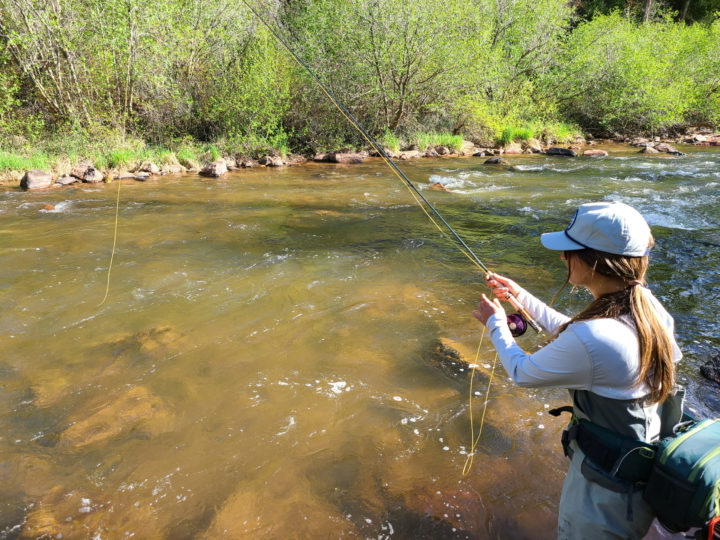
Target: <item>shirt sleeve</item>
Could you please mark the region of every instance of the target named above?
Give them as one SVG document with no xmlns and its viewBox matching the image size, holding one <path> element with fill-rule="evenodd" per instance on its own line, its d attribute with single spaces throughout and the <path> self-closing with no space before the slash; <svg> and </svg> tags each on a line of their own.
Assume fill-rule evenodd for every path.
<svg viewBox="0 0 720 540">
<path fill-rule="evenodd" d="M 592 386 L 592 361 L 584 345 L 570 326 L 554 340 L 534 354 L 527 354 L 517 345 L 504 319 L 495 314 L 488 319 L 487 324 L 492 342 L 498 352 L 498 356 L 511 379 L 520 386 L 531 387 L 552 387 L 590 390 Z"/>
<path fill-rule="evenodd" d="M 544 328 L 547 332 L 554 333 L 563 324 L 570 320 L 569 317 L 553 309 L 546 304 L 522 288 L 517 295 L 518 300 L 538 324 Z"/>
</svg>

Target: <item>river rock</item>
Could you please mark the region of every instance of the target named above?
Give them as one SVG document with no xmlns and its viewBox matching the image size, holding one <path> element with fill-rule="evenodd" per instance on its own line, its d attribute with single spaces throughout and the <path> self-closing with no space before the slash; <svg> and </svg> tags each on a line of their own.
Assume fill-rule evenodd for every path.
<svg viewBox="0 0 720 540">
<path fill-rule="evenodd" d="M 313 158 L 313 161 L 318 162 L 326 162 L 327 160 L 328 153 L 320 152 L 321 153 L 316 153 Z"/>
<path fill-rule="evenodd" d="M 486 165 L 510 165 L 510 164 L 505 158 L 498 156 L 494 156 L 484 161 L 485 166 Z"/>
<path fill-rule="evenodd" d="M 361 153 L 353 152 L 330 152 L 327 156 L 327 161 L 335 163 L 350 164 L 357 163 L 361 163 L 364 159 L 365 155 Z"/>
<path fill-rule="evenodd" d="M 571 148 L 553 147 L 549 147 L 546 152 L 547 155 L 551 155 L 571 157 L 577 157 L 577 152 Z"/>
<path fill-rule="evenodd" d="M 219 177 L 225 175 L 227 172 L 227 166 L 223 160 L 218 160 L 211 163 L 202 168 L 200 172 L 200 176 L 213 177 Z"/>
<path fill-rule="evenodd" d="M 720 352 L 712 356 L 711 359 L 701 366 L 700 369 L 701 374 L 706 378 L 720 385 Z"/>
<path fill-rule="evenodd" d="M 434 149 L 432 148 L 430 149 L 429 149 L 425 152 L 424 157 L 432 158 L 436 158 L 439 157 L 439 153 Z"/>
<path fill-rule="evenodd" d="M 583 152 L 583 156 L 596 157 L 604 157 L 608 156 L 608 152 L 603 150 L 597 149 L 588 149 Z"/>
<path fill-rule="evenodd" d="M 186 168 L 178 163 L 173 164 L 171 163 L 169 164 L 164 164 L 161 168 L 161 174 L 181 174 L 186 172 Z"/>
<path fill-rule="evenodd" d="M 104 176 L 97 168 L 90 166 L 92 167 L 88 167 L 83 175 L 82 180 L 85 183 L 99 183 L 104 180 Z"/>
<path fill-rule="evenodd" d="M 533 154 L 534 153 L 541 153 L 542 151 L 542 146 L 540 142 L 536 139 L 534 138 L 530 138 L 532 139 L 528 139 L 525 143 L 526 148 L 531 150 Z"/>
<path fill-rule="evenodd" d="M 137 386 L 116 397 L 112 398 L 109 403 L 88 416 L 85 408 L 69 427 L 60 434 L 59 443 L 60 447 L 69 447 L 80 448 L 102 442 L 106 442 L 124 432 L 137 429 L 153 435 L 169 431 L 172 425 L 173 415 L 161 399 L 151 393 L 146 387 Z"/>
<path fill-rule="evenodd" d="M 651 146 L 645 146 L 641 148 L 641 149 L 638 153 L 656 154 L 660 153 L 658 150 Z"/>
<path fill-rule="evenodd" d="M 69 185 L 75 183 L 76 183 L 80 180 L 72 176 L 66 175 L 57 179 L 55 183 L 62 186 Z"/>
<path fill-rule="evenodd" d="M 692 144 L 702 143 L 707 141 L 707 137 L 704 135 L 696 133 L 685 139 L 684 140 L 685 143 Z"/>
<path fill-rule="evenodd" d="M 458 154 L 465 156 L 473 155 L 476 149 L 475 144 L 470 141 L 464 141 L 461 145 Z"/>
<path fill-rule="evenodd" d="M 435 152 L 436 150 L 437 154 L 441 156 L 448 155 L 451 153 L 448 147 L 441 145 L 435 147 Z"/>
<path fill-rule="evenodd" d="M 258 166 L 258 162 L 256 160 L 252 159 L 242 160 L 241 166 L 244 168 L 251 168 L 256 167 Z"/>
<path fill-rule="evenodd" d="M 473 155 L 473 157 L 483 157 L 490 156 L 494 155 L 492 151 L 488 149 L 481 149 L 471 155 Z"/>
<path fill-rule="evenodd" d="M 89 169 L 94 168 L 92 164 L 88 162 L 84 162 L 74 167 L 70 172 L 70 175 L 82 181 L 85 174 Z"/>
<path fill-rule="evenodd" d="M 152 175 L 158 175 L 162 172 L 160 168 L 154 163 L 150 161 L 144 161 L 139 167 L 135 169 L 135 172 L 146 172 Z"/>
<path fill-rule="evenodd" d="M 523 150 L 521 145 L 517 143 L 512 143 L 505 145 L 502 149 L 504 154 L 522 154 Z"/>
<path fill-rule="evenodd" d="M 238 168 L 237 160 L 233 157 L 231 156 L 227 156 L 222 159 L 225 161 L 228 170 L 233 170 Z"/>
<path fill-rule="evenodd" d="M 287 157 L 287 164 L 290 165 L 299 165 L 307 162 L 307 158 L 304 156 L 300 154 L 292 154 L 288 156 Z"/>
<path fill-rule="evenodd" d="M 655 145 L 655 149 L 659 152 L 671 154 L 671 155 L 682 156 L 687 155 L 684 153 L 679 151 L 673 146 L 667 143 L 660 143 Z"/>
<path fill-rule="evenodd" d="M 50 174 L 41 170 L 28 170 L 21 180 L 21 188 L 25 190 L 30 190 L 46 188 L 50 187 L 52 183 L 52 178 Z"/>
<path fill-rule="evenodd" d="M 268 155 L 260 158 L 258 161 L 260 165 L 264 165 L 268 167 L 281 167 L 285 165 L 281 157 Z"/>
<path fill-rule="evenodd" d="M 401 151 L 398 157 L 401 160 L 407 160 L 420 157 L 421 155 L 420 151 L 418 150 L 409 150 L 405 151 Z"/>
<path fill-rule="evenodd" d="M 429 188 L 430 189 L 434 191 L 442 191 L 447 192 L 449 191 L 446 186 L 438 182 L 431 185 Z"/>
<path fill-rule="evenodd" d="M 651 143 L 650 139 L 639 137 L 631 140 L 629 144 L 632 146 L 639 147 L 644 147 Z"/>
</svg>

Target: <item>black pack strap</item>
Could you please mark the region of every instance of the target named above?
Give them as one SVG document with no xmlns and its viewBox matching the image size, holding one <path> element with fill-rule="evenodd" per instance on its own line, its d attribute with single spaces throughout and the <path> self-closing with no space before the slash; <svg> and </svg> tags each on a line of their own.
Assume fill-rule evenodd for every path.
<svg viewBox="0 0 720 540">
<path fill-rule="evenodd" d="M 567 413 L 573 414 L 574 408 L 573 410 L 573 406 L 569 405 L 565 405 L 557 408 L 550 409 L 548 412 L 551 416 L 557 417 L 564 412 L 569 412 Z"/>
</svg>

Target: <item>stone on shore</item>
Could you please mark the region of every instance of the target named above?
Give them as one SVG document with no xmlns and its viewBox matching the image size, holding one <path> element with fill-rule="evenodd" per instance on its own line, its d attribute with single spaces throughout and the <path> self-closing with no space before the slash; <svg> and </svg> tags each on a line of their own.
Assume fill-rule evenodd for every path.
<svg viewBox="0 0 720 540">
<path fill-rule="evenodd" d="M 398 157 L 401 160 L 406 160 L 421 157 L 422 153 L 418 150 L 408 150 L 404 151 L 401 151 Z"/>
<path fill-rule="evenodd" d="M 70 175 L 80 180 L 85 183 L 98 183 L 104 180 L 104 175 L 90 163 L 83 163 L 71 169 Z"/>
<path fill-rule="evenodd" d="M 364 160 L 365 156 L 363 153 L 351 152 L 330 152 L 326 157 L 327 161 L 335 163 L 347 164 L 360 163 Z"/>
<path fill-rule="evenodd" d="M 268 155 L 260 158 L 258 161 L 259 164 L 269 167 L 283 167 L 284 163 L 281 157 Z"/>
<path fill-rule="evenodd" d="M 94 167 L 89 167 L 86 171 L 81 180 L 85 183 L 99 183 L 104 180 L 104 176 L 99 170 Z"/>
<path fill-rule="evenodd" d="M 534 138 L 529 138 L 525 143 L 526 148 L 530 150 L 531 150 L 532 153 L 541 153 L 542 151 L 542 146 L 540 142 L 538 140 Z"/>
<path fill-rule="evenodd" d="M 597 149 L 589 149 L 584 151 L 582 155 L 584 156 L 595 157 L 604 157 L 608 156 L 608 152 L 603 150 Z"/>
<path fill-rule="evenodd" d="M 76 178 L 72 176 L 67 175 L 61 177 L 57 179 L 55 183 L 63 186 L 68 185 L 79 182 L 80 181 Z"/>
<path fill-rule="evenodd" d="M 504 154 L 522 154 L 523 152 L 522 146 L 518 143 L 512 143 L 505 145 L 502 149 Z"/>
<path fill-rule="evenodd" d="M 60 434 L 59 443 L 60 447 L 69 447 L 80 448 L 98 443 L 105 442 L 124 432 L 136 429 L 152 435 L 162 433 L 171 430 L 173 415 L 161 399 L 154 395 L 145 387 L 137 386 L 127 391 L 116 398 L 111 399 L 109 403 L 88 416 L 85 410 L 81 412 L 78 418 L 66 429 Z"/>
<path fill-rule="evenodd" d="M 553 147 L 549 147 L 546 152 L 547 155 L 551 155 L 571 157 L 577 157 L 577 152 L 571 148 Z"/>
<path fill-rule="evenodd" d="M 500 156 L 494 156 L 484 161 L 485 166 L 486 165 L 510 165 L 510 163 L 504 158 Z"/>
<path fill-rule="evenodd" d="M 256 160 L 252 159 L 246 159 L 241 162 L 241 167 L 244 168 L 253 168 L 258 166 L 259 164 Z"/>
<path fill-rule="evenodd" d="M 202 168 L 199 174 L 202 176 L 211 177 L 217 178 L 222 176 L 227 173 L 227 168 L 226 164 L 224 160 L 219 160 L 209 164 Z"/>
<path fill-rule="evenodd" d="M 440 145 L 435 147 L 435 150 L 439 156 L 443 156 L 448 155 L 451 153 L 449 148 L 445 146 Z"/>
<path fill-rule="evenodd" d="M 160 175 L 162 171 L 154 162 L 146 161 L 141 164 L 138 168 L 136 168 L 134 172 L 146 172 L 152 175 Z"/>
<path fill-rule="evenodd" d="M 641 148 L 641 149 L 638 153 L 656 154 L 660 153 L 658 150 L 651 146 L 645 146 Z"/>
<path fill-rule="evenodd" d="M 439 155 L 437 151 L 435 149 L 431 148 L 425 152 L 424 157 L 433 158 L 439 157 Z"/>
<path fill-rule="evenodd" d="M 320 152 L 322 153 L 316 153 L 314 157 L 313 156 L 313 161 L 318 162 L 325 162 L 328 154 L 326 153 Z"/>
<path fill-rule="evenodd" d="M 27 171 L 21 180 L 21 188 L 25 190 L 30 190 L 47 188 L 52 185 L 52 178 L 50 174 L 38 169 Z"/>
</svg>

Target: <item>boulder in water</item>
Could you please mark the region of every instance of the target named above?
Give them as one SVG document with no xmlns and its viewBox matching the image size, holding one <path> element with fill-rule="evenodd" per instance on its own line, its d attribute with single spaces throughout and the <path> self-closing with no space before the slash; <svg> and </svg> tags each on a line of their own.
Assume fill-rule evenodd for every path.
<svg viewBox="0 0 720 540">
<path fill-rule="evenodd" d="M 507 160 L 502 157 L 498 156 L 493 156 L 488 159 L 483 163 L 486 165 L 510 165 L 510 164 Z"/>
<path fill-rule="evenodd" d="M 26 172 L 21 181 L 21 188 L 25 190 L 30 190 L 46 188 L 52 186 L 52 178 L 50 174 L 40 170 L 31 170 Z"/>
<path fill-rule="evenodd" d="M 720 352 L 719 352 L 713 356 L 713 357 L 700 367 L 700 371 L 703 376 L 708 379 L 720 385 Z"/>
<path fill-rule="evenodd" d="M 583 156 L 594 157 L 604 157 L 608 156 L 608 152 L 603 150 L 597 149 L 588 149 L 583 152 Z"/>
<path fill-rule="evenodd" d="M 577 157 L 577 152 L 570 148 L 555 147 L 551 147 L 546 150 L 546 155 L 551 155 L 571 157 Z"/>
</svg>

